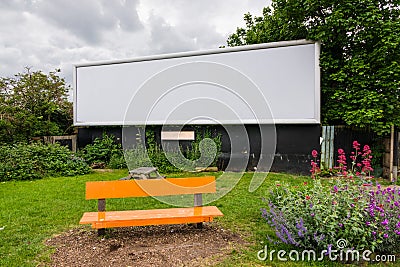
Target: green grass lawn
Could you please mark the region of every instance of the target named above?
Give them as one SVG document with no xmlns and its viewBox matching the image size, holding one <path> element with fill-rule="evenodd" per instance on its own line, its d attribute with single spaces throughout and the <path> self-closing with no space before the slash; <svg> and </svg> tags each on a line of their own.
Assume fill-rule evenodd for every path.
<svg viewBox="0 0 400 267">
<path fill-rule="evenodd" d="M 126 175 L 127 170 L 117 170 L 119 171 L 96 173 L 74 177 L 48 178 L 41 180 L 32 181 L 0 183 L 0 228 L 5 227 L 0 232 L 0 266 L 36 266 L 41 263 L 47 264 L 52 250 L 44 245 L 44 241 L 53 235 L 74 227 L 81 227 L 78 223 L 84 211 L 96 211 L 96 201 L 85 201 L 85 181 L 108 180 L 115 180 Z M 273 233 L 261 217 L 260 208 L 267 206 L 262 200 L 268 193 L 269 189 L 279 182 L 285 182 L 294 185 L 299 185 L 311 178 L 301 177 L 285 174 L 269 174 L 262 186 L 252 194 L 248 190 L 252 174 L 247 173 L 230 193 L 213 203 L 224 213 L 224 217 L 216 219 L 217 223 L 222 227 L 241 234 L 251 244 L 243 251 L 232 250 L 229 258 L 218 265 L 223 266 L 284 266 L 285 262 L 263 262 L 257 259 L 257 253 L 266 243 L 266 234 L 273 236 Z M 152 198 L 136 198 L 107 201 L 107 210 L 162 208 L 168 206 Z M 335 266 L 330 262 L 319 263 L 315 262 L 303 262 L 297 263 L 291 262 L 291 265 L 304 266 L 324 266 L 328 264 Z M 188 176 L 193 176 L 193 174 L 182 174 L 178 175 L 170 175 L 167 177 Z M 194 175 L 219 175 L 209 173 Z"/>
</svg>

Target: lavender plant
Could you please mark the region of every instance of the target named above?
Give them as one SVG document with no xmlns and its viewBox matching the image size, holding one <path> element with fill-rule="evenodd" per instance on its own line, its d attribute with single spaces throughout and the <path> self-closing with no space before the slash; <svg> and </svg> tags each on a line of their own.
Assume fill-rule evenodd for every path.
<svg viewBox="0 0 400 267">
<path fill-rule="evenodd" d="M 365 211 L 366 214 L 365 219 L 366 230 L 372 233 L 372 246 L 377 248 L 380 251 L 388 252 L 399 251 L 400 231 L 400 188 L 396 187 L 388 187 L 383 189 L 378 183 L 375 190 L 370 190 L 368 195 L 369 199 L 368 207 Z"/>
</svg>

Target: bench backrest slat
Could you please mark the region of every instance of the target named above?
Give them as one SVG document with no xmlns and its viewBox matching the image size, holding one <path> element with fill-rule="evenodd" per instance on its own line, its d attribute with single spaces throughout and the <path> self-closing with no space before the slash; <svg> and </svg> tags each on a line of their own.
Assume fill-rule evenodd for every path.
<svg viewBox="0 0 400 267">
<path fill-rule="evenodd" d="M 142 180 L 125 180 L 109 181 L 87 182 L 86 185 L 86 199 L 102 199 L 113 198 L 136 197 L 159 196 L 189 194 L 212 193 L 216 193 L 216 186 L 215 177 L 211 176 L 205 177 L 179 178 L 156 179 Z"/>
</svg>

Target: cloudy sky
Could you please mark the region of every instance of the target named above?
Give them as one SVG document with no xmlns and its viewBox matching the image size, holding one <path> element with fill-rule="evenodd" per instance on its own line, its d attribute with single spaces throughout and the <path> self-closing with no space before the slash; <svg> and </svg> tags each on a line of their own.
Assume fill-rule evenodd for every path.
<svg viewBox="0 0 400 267">
<path fill-rule="evenodd" d="M 66 77 L 68 83 L 71 83 L 72 64 L 93 61 L 122 59 L 150 55 L 217 48 L 221 45 L 225 45 L 228 35 L 234 32 L 237 26 L 244 26 L 243 15 L 248 12 L 254 15 L 260 15 L 264 6 L 270 5 L 270 0 L 81 0 L 77 1 L 65 0 L 0 0 L 0 77 L 6 77 L 23 71 L 26 65 L 35 70 L 51 71 L 57 68 L 62 68 L 61 76 Z"/>
</svg>

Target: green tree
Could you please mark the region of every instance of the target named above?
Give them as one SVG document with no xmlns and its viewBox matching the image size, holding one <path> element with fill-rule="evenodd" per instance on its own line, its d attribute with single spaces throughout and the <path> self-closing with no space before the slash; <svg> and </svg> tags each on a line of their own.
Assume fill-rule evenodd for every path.
<svg viewBox="0 0 400 267">
<path fill-rule="evenodd" d="M 237 29 L 228 39 L 228 46 L 234 46 L 297 39 L 317 40 L 321 42 L 321 54 L 320 58 L 322 101 L 322 122 L 326 125 L 346 124 L 361 127 L 368 127 L 380 134 L 389 133 L 391 125 L 400 125 L 400 119 L 400 4 L 398 0 L 337 0 L 333 1 L 289 0 L 273 0 L 271 7 L 264 8 L 262 17 L 254 17 L 247 13 L 245 17 L 246 27 Z"/>
<path fill-rule="evenodd" d="M 8 143 L 22 141 L 26 141 L 35 136 L 56 135 L 61 135 L 71 130 L 72 120 L 72 104 L 67 100 L 70 87 L 65 85 L 65 80 L 57 75 L 60 70 L 46 74 L 40 71 L 36 71 L 32 72 L 28 67 L 25 72 L 16 74 L 14 77 L 0 78 L 0 141 Z"/>
</svg>

